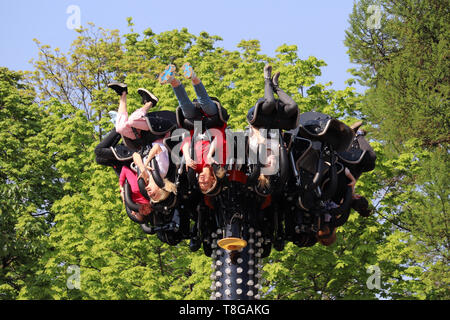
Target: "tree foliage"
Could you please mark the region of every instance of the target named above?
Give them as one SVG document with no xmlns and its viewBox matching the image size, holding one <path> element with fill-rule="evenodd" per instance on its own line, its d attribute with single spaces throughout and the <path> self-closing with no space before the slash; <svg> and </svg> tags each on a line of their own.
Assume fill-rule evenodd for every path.
<svg viewBox="0 0 450 320">
<path fill-rule="evenodd" d="M 192 64 L 211 96 L 218 97 L 231 115 L 229 125 L 234 129 L 244 128 L 246 111 L 264 94 L 262 69 L 267 62 L 281 72 L 280 86 L 293 97 L 302 112 L 313 110 L 330 114 L 349 124 L 368 110 L 352 86 L 338 91 L 316 81 L 326 63 L 314 57 L 300 59 L 296 45 L 280 44 L 273 57 L 261 54 L 259 40 L 242 40 L 233 52 L 220 47 L 221 37 L 202 32 L 195 36 L 186 29 L 166 31 L 156 34 L 150 29 L 137 34 L 133 29 L 133 21 L 129 19 L 129 32 L 122 35 L 116 30 L 105 30 L 92 24 L 78 30 L 79 34 L 67 53 L 36 42 L 39 56 L 33 63 L 34 70 L 25 80 L 22 74 L 2 68 L 0 92 L 1 182 L 1 202 L 2 258 L 0 297 L 11 299 L 207 299 L 209 295 L 211 260 L 200 252 L 190 253 L 187 242 L 171 247 L 142 232 L 139 226 L 127 218 L 119 195 L 117 178 L 111 169 L 95 164 L 93 151 L 96 145 L 113 126 L 107 113 L 117 109 L 117 95 L 106 87 L 113 80 L 127 82 L 129 90 L 128 101 L 129 113 L 141 106 L 136 89 L 147 88 L 160 99 L 156 109 L 175 110 L 177 101 L 170 87 L 158 84 L 157 76 L 169 62 L 179 66 L 188 61 Z M 425 266 L 413 255 L 423 256 L 420 251 L 412 251 L 403 228 L 409 228 L 406 220 L 391 213 L 392 208 L 401 206 L 401 178 L 418 171 L 417 158 L 431 158 L 429 153 L 411 153 L 392 159 L 381 142 L 373 142 L 382 165 L 358 181 L 358 192 L 370 198 L 377 194 L 377 215 L 366 220 L 353 213 L 348 223 L 339 229 L 337 243 L 329 247 L 317 246 L 301 249 L 290 244 L 281 252 L 274 251 L 264 262 L 263 299 L 347 299 L 387 297 L 420 296 L 436 273 L 425 279 L 418 268 Z M 408 192 L 415 192 L 417 208 L 411 208 L 410 216 L 419 216 L 420 211 L 438 205 L 424 201 L 431 195 L 444 197 L 445 180 L 441 179 L 439 186 L 430 184 L 424 179 L 419 190 L 408 184 Z M 367 268 L 377 264 L 382 270 L 382 288 L 369 290 L 366 282 L 369 276 Z M 70 289 L 68 282 L 72 265 L 80 267 L 80 288 Z M 421 238 L 414 238 L 418 248 L 427 249 L 430 243 Z M 432 244 L 436 236 L 427 224 L 423 223 L 424 232 L 428 232 Z M 443 166 L 441 161 L 430 161 L 428 170 L 434 172 L 433 166 Z M 195 97 L 192 86 L 185 82 L 189 97 Z M 421 281 L 416 282 L 405 280 L 404 274 Z M 444 267 L 434 263 L 435 269 Z"/>
<path fill-rule="evenodd" d="M 400 245 L 395 260 L 408 267 L 407 277 L 415 280 L 413 288 L 396 285 L 395 290 L 406 295 L 432 299 L 449 297 L 449 250 L 450 246 L 449 229 L 449 148 L 449 83 L 450 65 L 448 60 L 450 23 L 449 0 L 422 1 L 412 0 L 393 1 L 389 0 L 378 1 L 362 0 L 355 4 L 345 42 L 348 48 L 351 60 L 360 66 L 353 71 L 359 81 L 369 87 L 362 102 L 361 111 L 373 128 L 370 132 L 375 139 L 381 142 L 386 158 L 378 162 L 382 170 L 378 180 L 380 197 L 378 213 L 393 224 L 394 232 L 387 239 Z M 366 23 L 370 17 L 369 6 L 377 6 L 382 13 L 379 28 L 372 28 Z M 385 257 L 394 258 L 394 251 Z"/>
</svg>

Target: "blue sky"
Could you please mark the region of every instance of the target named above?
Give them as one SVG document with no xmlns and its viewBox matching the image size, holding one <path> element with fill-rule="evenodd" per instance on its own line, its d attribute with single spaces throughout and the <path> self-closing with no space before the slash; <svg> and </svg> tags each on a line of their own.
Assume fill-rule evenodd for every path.
<svg viewBox="0 0 450 320">
<path fill-rule="evenodd" d="M 282 44 L 298 45 L 300 58 L 315 56 L 325 61 L 329 65 L 322 69 L 323 75 L 318 80 L 323 83 L 332 81 L 335 89 L 345 89 L 345 80 L 351 77 L 347 70 L 352 67 L 343 42 L 348 24 L 348 18 L 353 6 L 353 0 L 230 0 L 169 0 L 165 1 L 141 0 L 118 1 L 114 0 L 41 0 L 37 1 L 23 0 L 0 0 L 0 36 L 1 42 L 0 65 L 16 70 L 31 70 L 29 60 L 37 57 L 37 49 L 32 39 L 36 38 L 43 44 L 66 51 L 78 34 L 65 25 L 71 14 L 66 12 L 69 5 L 77 5 L 80 9 L 82 26 L 90 22 L 107 29 L 119 29 L 123 34 L 128 31 L 126 17 L 133 17 L 135 31 L 140 32 L 149 27 L 156 33 L 186 27 L 190 33 L 198 34 L 202 31 L 224 38 L 219 45 L 229 50 L 235 50 L 238 43 L 242 40 L 258 39 L 261 43 L 262 52 L 271 56 L 275 56 L 275 49 Z"/>
</svg>

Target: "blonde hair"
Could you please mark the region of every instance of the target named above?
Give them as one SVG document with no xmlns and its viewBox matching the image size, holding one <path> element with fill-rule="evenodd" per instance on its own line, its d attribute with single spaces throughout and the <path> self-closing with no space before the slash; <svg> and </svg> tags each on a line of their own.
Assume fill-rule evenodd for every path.
<svg viewBox="0 0 450 320">
<path fill-rule="evenodd" d="M 215 174 L 216 177 L 220 179 L 221 179 L 225 176 L 226 172 L 226 171 L 221 165 L 218 170 L 217 168 L 217 172 Z"/>
<path fill-rule="evenodd" d="M 150 200 L 154 203 L 157 203 L 166 200 L 170 194 L 171 193 L 177 194 L 177 189 L 176 185 L 167 179 L 166 178 L 163 180 L 165 185 L 164 186 L 163 188 L 159 188 L 157 192 L 157 199 L 159 200 Z"/>
<path fill-rule="evenodd" d="M 270 182 L 268 178 L 265 175 L 261 174 L 260 174 L 258 178 L 258 187 L 259 189 L 268 188 L 270 187 Z"/>
<path fill-rule="evenodd" d="M 177 188 L 175 184 L 169 180 L 165 178 L 164 181 L 163 179 L 165 186 L 161 189 L 164 190 L 167 192 L 177 194 Z"/>
</svg>

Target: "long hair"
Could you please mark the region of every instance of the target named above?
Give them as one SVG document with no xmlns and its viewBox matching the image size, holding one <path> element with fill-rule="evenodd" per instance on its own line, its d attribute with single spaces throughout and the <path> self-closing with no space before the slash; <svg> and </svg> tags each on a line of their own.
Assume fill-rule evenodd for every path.
<svg viewBox="0 0 450 320">
<path fill-rule="evenodd" d="M 226 172 L 226 171 L 221 165 L 215 172 L 215 174 L 216 178 L 221 179 L 225 176 Z"/>
<path fill-rule="evenodd" d="M 261 174 L 260 174 L 258 178 L 258 188 L 260 189 L 269 188 L 270 186 L 270 181 L 265 175 Z"/>
<path fill-rule="evenodd" d="M 170 193 L 177 194 L 177 188 L 175 184 L 170 181 L 166 178 L 162 181 L 164 181 L 164 185 L 165 184 L 163 188 L 159 188 L 157 192 L 157 197 L 155 197 L 159 200 L 150 200 L 154 203 L 157 203 L 165 200 L 169 197 Z"/>
<path fill-rule="evenodd" d="M 163 185 L 165 186 L 161 189 L 167 192 L 177 194 L 177 188 L 175 184 L 166 178 L 163 180 L 165 185 Z"/>
</svg>

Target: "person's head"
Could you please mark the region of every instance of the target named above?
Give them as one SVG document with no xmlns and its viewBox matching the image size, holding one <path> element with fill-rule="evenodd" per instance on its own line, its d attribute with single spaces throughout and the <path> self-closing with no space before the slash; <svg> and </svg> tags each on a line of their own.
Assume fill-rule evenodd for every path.
<svg viewBox="0 0 450 320">
<path fill-rule="evenodd" d="M 171 182 L 167 179 L 163 180 L 165 184 L 163 188 L 160 188 L 155 182 L 151 174 L 150 176 L 149 183 L 145 188 L 149 197 L 151 198 L 152 202 L 159 202 L 164 200 L 168 197 L 170 193 L 175 193 L 176 195 L 176 186 Z"/>
<path fill-rule="evenodd" d="M 336 242 L 336 230 L 337 229 L 333 228 L 332 232 L 328 226 L 324 226 L 323 229 L 319 230 L 317 233 L 317 238 L 320 243 L 325 246 L 329 246 Z"/>
<path fill-rule="evenodd" d="M 149 197 L 152 199 L 156 199 L 160 193 L 161 188 L 154 182 L 152 178 L 151 177 L 149 183 L 145 188 Z"/>
<path fill-rule="evenodd" d="M 217 166 L 217 167 L 213 164 L 214 168 L 210 166 L 205 166 L 200 174 L 199 174 L 198 178 L 198 182 L 200 189 L 205 195 L 215 189 L 217 185 L 219 180 L 223 179 L 226 173 L 226 170 L 221 166 Z"/>
<path fill-rule="evenodd" d="M 150 203 L 145 203 L 147 204 L 140 204 L 139 207 L 139 214 L 143 215 L 147 215 L 150 214 L 151 210 L 151 206 Z"/>
</svg>

